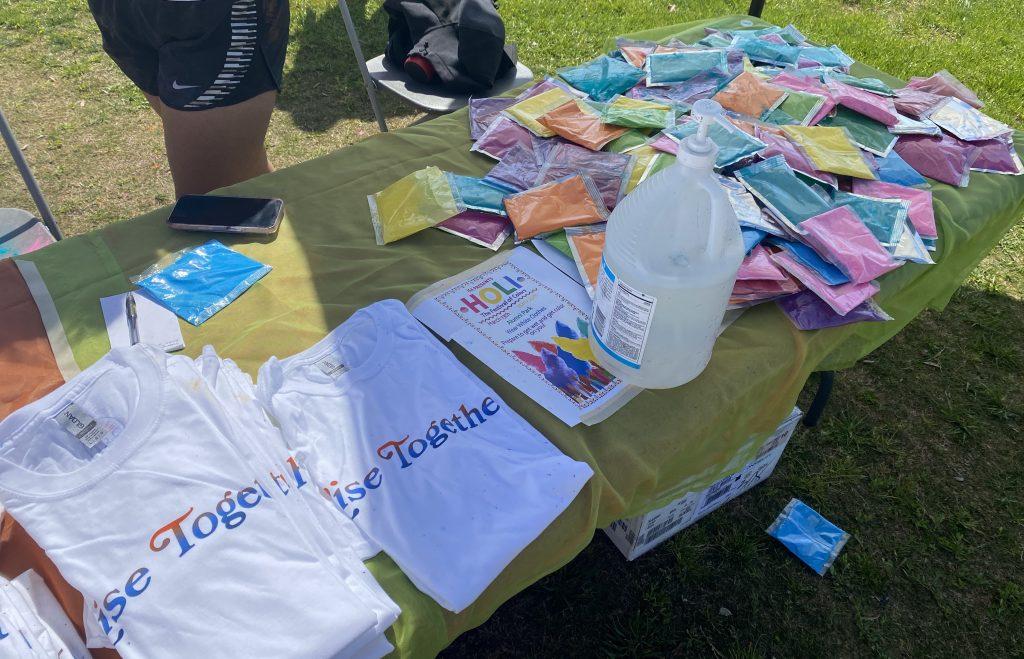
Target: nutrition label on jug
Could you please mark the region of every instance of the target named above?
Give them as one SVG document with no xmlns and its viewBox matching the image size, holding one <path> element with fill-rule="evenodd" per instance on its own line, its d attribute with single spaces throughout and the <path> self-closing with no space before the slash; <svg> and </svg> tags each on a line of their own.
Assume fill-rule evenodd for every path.
<svg viewBox="0 0 1024 659">
<path fill-rule="evenodd" d="M 619 361 L 633 368 L 639 368 L 653 318 L 657 299 L 621 282 L 602 259 L 595 295 L 593 318 L 595 337 L 601 346 Z"/>
</svg>

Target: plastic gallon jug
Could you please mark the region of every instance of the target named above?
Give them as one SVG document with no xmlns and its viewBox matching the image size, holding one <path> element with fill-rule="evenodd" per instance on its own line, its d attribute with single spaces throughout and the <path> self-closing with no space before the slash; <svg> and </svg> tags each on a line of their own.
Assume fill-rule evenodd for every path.
<svg viewBox="0 0 1024 659">
<path fill-rule="evenodd" d="M 712 172 L 718 149 L 708 137 L 709 122 L 720 120 L 721 108 L 716 102 L 704 99 L 694 104 L 692 114 L 700 119 L 699 131 L 681 141 L 676 163 L 642 183 L 615 208 L 608 220 L 605 245 L 591 320 L 590 343 L 599 363 L 624 381 L 645 388 L 672 388 L 696 378 L 708 364 L 744 252 L 740 229 L 729 199 Z"/>
</svg>

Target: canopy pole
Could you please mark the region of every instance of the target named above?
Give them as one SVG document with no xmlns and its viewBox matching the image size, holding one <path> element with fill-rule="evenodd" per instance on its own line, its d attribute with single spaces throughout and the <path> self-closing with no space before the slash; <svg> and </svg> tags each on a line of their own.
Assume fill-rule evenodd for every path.
<svg viewBox="0 0 1024 659">
<path fill-rule="evenodd" d="M 375 84 L 369 74 L 359 40 L 346 0 L 338 0 L 338 4 L 341 11 L 347 34 L 354 52 L 357 63 L 368 95 L 372 110 L 381 131 L 388 132 L 387 124 L 378 103 Z"/>
<path fill-rule="evenodd" d="M 0 110 L 0 132 L 23 179 L 25 184 L 37 207 L 43 222 L 57 241 L 61 240 L 63 236 L 38 185 L 7 120 L 1 108 Z"/>
</svg>

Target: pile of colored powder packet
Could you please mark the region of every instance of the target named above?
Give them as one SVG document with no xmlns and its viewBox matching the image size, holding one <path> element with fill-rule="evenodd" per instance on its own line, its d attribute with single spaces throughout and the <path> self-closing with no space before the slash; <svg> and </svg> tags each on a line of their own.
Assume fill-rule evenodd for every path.
<svg viewBox="0 0 1024 659">
<path fill-rule="evenodd" d="M 719 149 L 715 168 L 739 218 L 747 255 L 739 271 L 730 304 L 735 309 L 775 300 L 797 327 L 806 330 L 890 318 L 871 298 L 879 291 L 878 278 L 906 263 L 930 264 L 939 238 L 928 179 L 964 188 L 973 170 L 1019 176 L 1024 170 L 1012 143 L 1012 129 L 979 111 L 983 104 L 974 93 L 945 70 L 895 90 L 880 79 L 850 75 L 853 60 L 837 46 L 814 46 L 793 26 L 727 31 L 709 29 L 696 44 L 639 42 L 619 38 L 615 52 L 563 69 L 513 98 L 472 98 L 469 109 L 472 150 L 498 161 L 483 179 L 428 168 L 415 172 L 370 198 L 374 227 L 380 245 L 433 225 L 496 250 L 513 230 L 517 241 L 540 237 L 573 259 L 593 295 L 609 211 L 638 184 L 673 163 L 678 144 L 698 127 L 688 114 L 696 99 L 712 98 L 725 109 L 724 118 L 709 131 Z"/>
</svg>

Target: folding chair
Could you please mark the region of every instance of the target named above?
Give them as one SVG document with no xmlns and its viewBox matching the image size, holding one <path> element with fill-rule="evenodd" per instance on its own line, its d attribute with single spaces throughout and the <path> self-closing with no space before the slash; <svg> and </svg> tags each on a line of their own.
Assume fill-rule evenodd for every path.
<svg viewBox="0 0 1024 659">
<path fill-rule="evenodd" d="M 41 222 L 54 240 L 61 240 L 63 236 L 36 181 L 8 122 L 1 108 L 0 111 L 0 130 L 7 147 L 42 218 Z M 39 224 L 40 220 L 27 211 L 14 208 L 0 208 L 0 257 L 7 255 L 3 245 L 32 230 Z M 45 237 L 45 232 L 37 228 L 37 238 Z"/>
<path fill-rule="evenodd" d="M 378 86 L 422 110 L 432 114 L 446 114 L 466 106 L 470 98 L 469 94 L 446 92 L 436 86 L 418 83 L 410 79 L 403 69 L 396 67 L 382 55 L 365 62 L 358 36 L 346 0 L 338 0 L 348 37 L 353 49 L 369 99 L 371 107 L 381 132 L 389 131 L 380 107 L 376 92 Z M 490 90 L 473 96 L 494 96 L 533 80 L 533 73 L 527 66 L 517 62 L 516 68 L 498 79 Z"/>
</svg>

